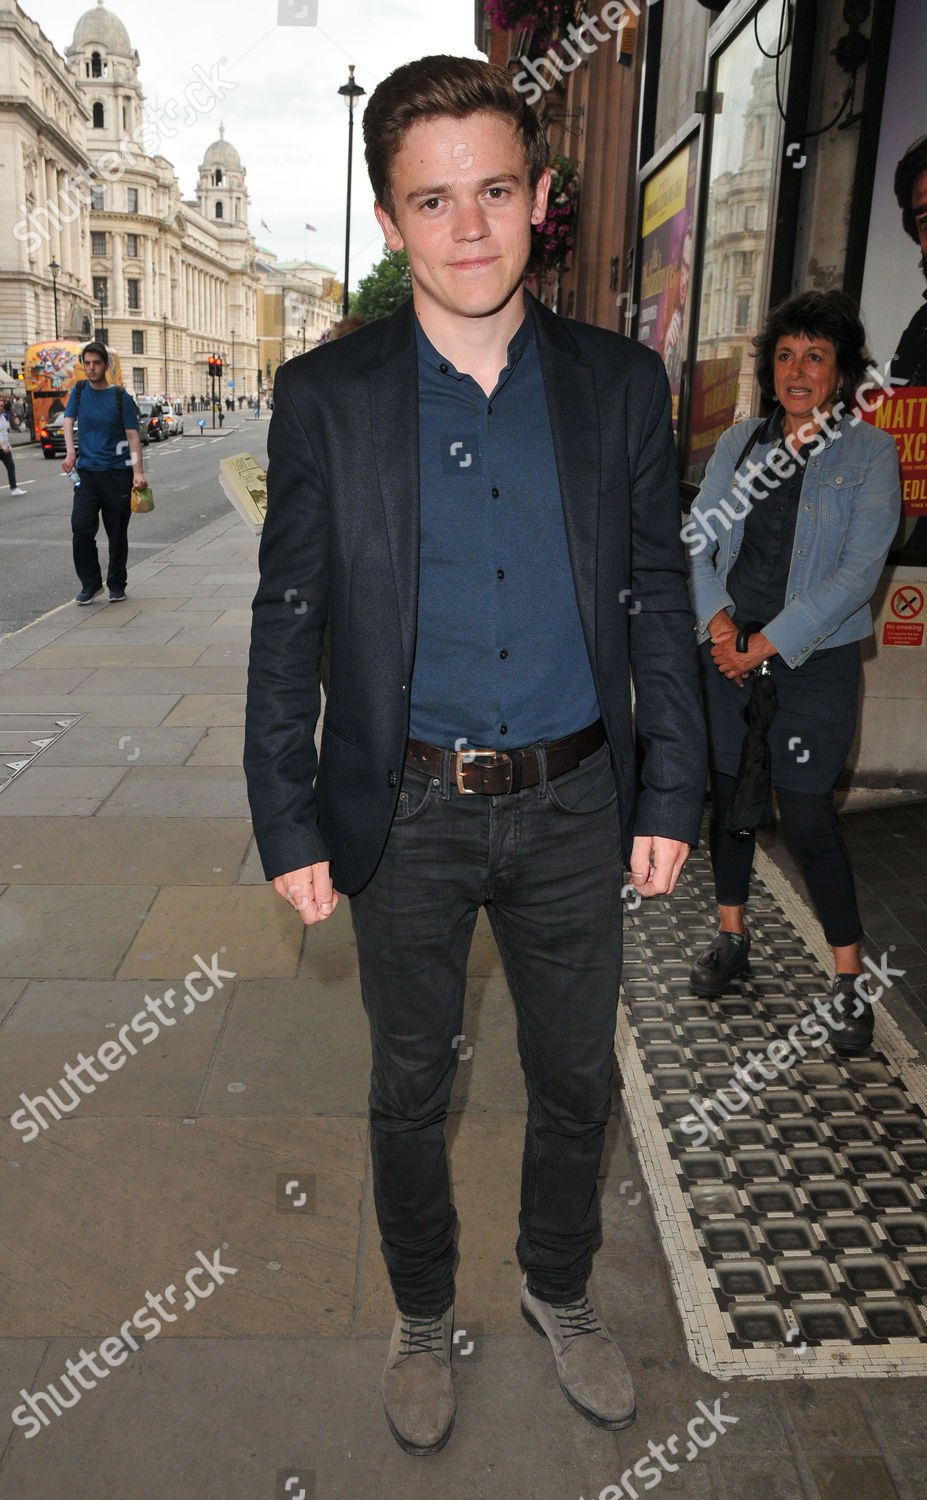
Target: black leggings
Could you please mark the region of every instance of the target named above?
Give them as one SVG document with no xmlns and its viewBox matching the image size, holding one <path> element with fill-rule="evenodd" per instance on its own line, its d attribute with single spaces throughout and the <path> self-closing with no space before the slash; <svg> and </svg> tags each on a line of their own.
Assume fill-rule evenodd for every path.
<svg viewBox="0 0 927 1500">
<path fill-rule="evenodd" d="M 17 487 L 15 468 L 11 449 L 10 452 L 0 448 L 0 462 L 2 462 L 7 472 L 11 490 Z"/>
<path fill-rule="evenodd" d="M 787 848 L 798 863 L 828 943 L 836 947 L 853 945 L 863 936 L 849 858 L 837 824 L 832 793 L 801 793 L 776 787 L 778 807 Z M 741 906 L 747 904 L 756 838 L 734 839 L 724 828 L 726 813 L 734 791 L 735 777 L 711 771 L 712 804 L 709 831 L 709 845 L 718 905 Z"/>
</svg>

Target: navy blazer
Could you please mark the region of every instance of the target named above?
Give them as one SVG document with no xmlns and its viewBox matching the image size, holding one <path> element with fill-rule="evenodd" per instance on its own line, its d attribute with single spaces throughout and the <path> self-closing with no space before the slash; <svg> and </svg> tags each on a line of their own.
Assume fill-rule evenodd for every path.
<svg viewBox="0 0 927 1500">
<path fill-rule="evenodd" d="M 277 373 L 269 437 L 268 509 L 260 547 L 261 580 L 254 600 L 245 741 L 245 766 L 256 839 L 267 879 L 330 858 L 335 888 L 351 896 L 367 883 L 382 853 L 398 796 L 408 735 L 409 691 L 415 648 L 419 557 L 418 368 L 412 300 L 392 315 L 287 362 Z M 559 318 L 528 295 L 526 314 L 534 319 L 550 418 L 576 595 L 617 785 L 624 858 L 634 832 L 696 843 L 704 794 L 707 759 L 670 420 L 670 394 L 662 361 L 648 348 L 608 331 Z M 320 661 L 327 620 L 330 624 L 330 675 L 319 755 L 314 741 L 320 709 Z"/>
</svg>

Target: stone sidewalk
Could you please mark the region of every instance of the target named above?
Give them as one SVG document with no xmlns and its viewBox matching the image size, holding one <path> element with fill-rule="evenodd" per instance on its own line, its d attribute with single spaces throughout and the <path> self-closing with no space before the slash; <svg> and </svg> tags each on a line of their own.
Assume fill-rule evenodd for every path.
<svg viewBox="0 0 927 1500">
<path fill-rule="evenodd" d="M 620 1435 L 593 1429 L 560 1396 L 547 1346 L 520 1320 L 514 1255 L 524 1103 L 510 1005 L 488 926 L 478 926 L 449 1141 L 461 1228 L 456 1357 L 459 1417 L 445 1451 L 427 1462 L 406 1457 L 390 1438 L 380 1409 L 379 1378 L 393 1313 L 377 1244 L 366 1144 L 367 1044 L 346 902 L 323 928 L 307 932 L 265 884 L 253 847 L 240 762 L 247 641 L 258 544 L 233 515 L 131 568 L 126 603 L 62 607 L 0 644 L 0 833 L 0 1169 L 4 1173 L 0 1387 L 0 1500 L 242 1500 L 452 1497 L 456 1500 L 615 1500 L 654 1489 L 721 1500 L 753 1496 L 835 1500 L 927 1497 L 927 1381 L 716 1382 L 689 1364 L 639 1168 L 617 1113 L 603 1169 L 604 1241 L 595 1270 L 602 1303 L 631 1360 L 639 1390 L 637 1425 Z M 698 1449 L 686 1432 L 701 1403 L 715 1418 Z"/>
</svg>

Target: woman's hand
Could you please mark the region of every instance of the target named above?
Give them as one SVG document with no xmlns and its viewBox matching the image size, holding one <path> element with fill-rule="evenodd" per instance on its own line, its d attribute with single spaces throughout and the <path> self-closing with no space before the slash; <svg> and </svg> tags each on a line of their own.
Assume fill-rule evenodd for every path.
<svg viewBox="0 0 927 1500">
<path fill-rule="evenodd" d="M 736 638 L 737 628 L 727 610 L 721 608 L 708 623 L 708 630 L 713 644 L 732 633 Z"/>
<path fill-rule="evenodd" d="M 736 650 L 737 629 L 733 628 L 731 632 L 727 632 L 717 640 L 713 639 L 711 653 L 717 667 L 727 678 L 742 686 L 750 672 L 768 657 L 777 654 L 776 649 L 763 632 L 755 632 L 749 637 L 748 650 L 745 654 Z"/>
</svg>

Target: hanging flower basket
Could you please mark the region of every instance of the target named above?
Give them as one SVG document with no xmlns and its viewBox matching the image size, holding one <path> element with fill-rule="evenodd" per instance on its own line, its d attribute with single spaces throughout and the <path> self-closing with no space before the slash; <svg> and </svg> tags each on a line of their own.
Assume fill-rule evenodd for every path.
<svg viewBox="0 0 927 1500">
<path fill-rule="evenodd" d="M 507 31 L 529 28 L 534 31 L 533 44 L 540 51 L 545 50 L 576 19 L 579 8 L 579 0 L 485 0 L 485 14 L 496 28 Z"/>
<path fill-rule="evenodd" d="M 526 273 L 528 277 L 542 279 L 565 269 L 574 245 L 579 196 L 579 174 L 575 161 L 560 155 L 555 155 L 550 162 L 552 177 L 545 219 L 532 229 L 532 248 Z"/>
</svg>

